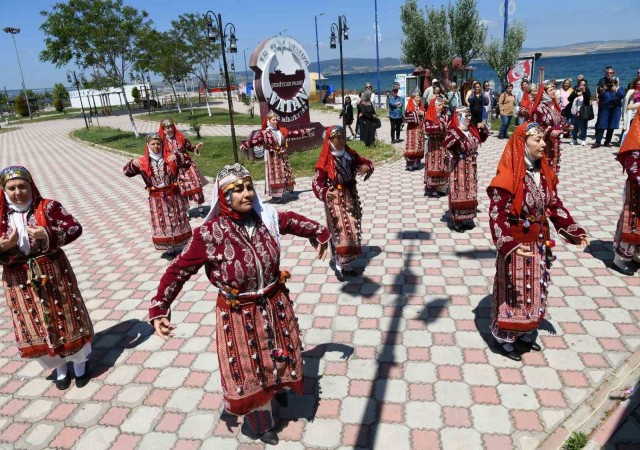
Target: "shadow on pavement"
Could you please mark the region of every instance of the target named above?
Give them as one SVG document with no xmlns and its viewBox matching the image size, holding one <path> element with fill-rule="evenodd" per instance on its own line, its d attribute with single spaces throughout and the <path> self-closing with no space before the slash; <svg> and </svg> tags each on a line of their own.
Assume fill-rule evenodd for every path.
<svg viewBox="0 0 640 450">
<path fill-rule="evenodd" d="M 416 284 L 405 283 L 405 275 L 411 275 L 411 261 L 421 256 L 417 250 L 405 251 L 403 266 L 391 284 L 391 286 L 400 288 L 393 291 L 397 296 L 392 305 L 391 314 L 384 313 L 384 317 L 392 317 L 387 329 L 383 334 L 383 339 L 381 347 L 376 359 L 376 378 L 372 383 L 363 415 L 358 426 L 358 432 L 355 441 L 355 447 L 376 448 L 376 442 L 380 428 L 373 425 L 379 425 L 382 409 L 387 392 L 389 380 L 395 377 L 395 372 L 403 369 L 403 361 L 396 361 L 396 345 L 402 342 L 401 322 L 403 310 L 407 298 L 417 294 Z M 398 233 L 395 238 L 401 240 L 412 240 L 410 248 L 416 248 L 419 241 L 431 239 L 431 233 L 419 230 L 409 230 Z M 419 316 L 420 320 L 431 322 L 438 320 L 438 316 L 430 317 L 429 308 L 435 306 L 440 309 L 447 301 L 446 299 L 437 299 L 426 304 Z"/>
<path fill-rule="evenodd" d="M 640 427 L 640 379 L 631 389 L 630 397 L 623 392 L 617 396 L 611 396 L 612 399 L 626 400 L 626 405 L 621 405 L 617 408 L 625 408 L 619 420 L 611 426 L 612 433 L 605 444 L 602 448 L 609 449 L 636 449 L 640 448 L 640 435 L 637 431 Z M 625 390 L 625 385 L 620 388 Z"/>
<path fill-rule="evenodd" d="M 148 322 L 144 322 L 136 319 L 129 319 L 100 332 L 96 333 L 92 341 L 92 352 L 89 360 L 92 366 L 92 378 L 98 377 L 116 364 L 118 359 L 126 349 L 131 349 L 136 347 L 147 340 L 154 332 L 153 328 Z"/>
<path fill-rule="evenodd" d="M 614 253 L 613 249 L 612 242 L 608 241 L 596 240 L 592 240 L 589 245 L 585 251 L 593 255 L 593 257 L 601 261 L 610 269 L 614 258 Z"/>
</svg>

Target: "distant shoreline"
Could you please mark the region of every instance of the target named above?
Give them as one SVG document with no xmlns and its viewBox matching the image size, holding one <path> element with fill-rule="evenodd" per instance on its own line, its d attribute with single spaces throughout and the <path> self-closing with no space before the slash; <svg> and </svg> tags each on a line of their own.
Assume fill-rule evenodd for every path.
<svg viewBox="0 0 640 450">
<path fill-rule="evenodd" d="M 569 48 L 564 48 L 556 50 L 550 50 L 538 49 L 542 54 L 542 59 L 547 59 L 563 57 L 578 56 L 585 56 L 612 53 L 624 53 L 640 51 L 640 44 L 633 44 L 635 47 L 611 48 L 600 48 L 592 50 L 582 49 L 584 50 L 573 50 Z M 384 66 L 380 67 L 380 71 L 392 71 L 396 70 L 400 72 L 405 71 L 414 71 L 414 66 L 410 65 L 395 65 L 393 66 Z M 345 75 L 376 73 L 376 69 L 363 71 L 359 70 L 344 71 Z M 339 76 L 341 72 L 330 72 L 328 73 L 323 71 L 323 75 L 329 77 Z M 521 57 L 534 55 L 535 51 L 527 51 L 520 54 Z M 469 63 L 486 62 L 482 59 L 474 59 Z"/>
</svg>

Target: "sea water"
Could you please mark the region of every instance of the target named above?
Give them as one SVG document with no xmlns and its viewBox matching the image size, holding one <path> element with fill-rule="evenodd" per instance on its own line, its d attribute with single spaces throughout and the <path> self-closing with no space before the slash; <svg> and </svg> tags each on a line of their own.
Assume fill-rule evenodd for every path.
<svg viewBox="0 0 640 450">
<path fill-rule="evenodd" d="M 577 76 L 583 73 L 592 89 L 596 86 L 597 82 L 604 74 L 604 66 L 611 65 L 620 79 L 620 85 L 626 89 L 627 85 L 635 79 L 637 71 L 640 67 L 640 51 L 600 53 L 573 56 L 551 57 L 545 58 L 544 54 L 536 63 L 533 79 L 537 83 L 539 66 L 543 66 L 545 70 L 545 79 L 553 79 L 562 80 L 569 77 L 574 85 Z M 367 82 L 372 84 L 374 91 L 377 91 L 377 74 L 374 66 L 371 72 L 347 74 L 344 75 L 345 90 L 362 90 Z M 472 61 L 471 66 L 475 67 L 473 78 L 482 82 L 486 80 L 493 81 L 499 90 L 500 86 L 499 80 L 494 70 L 482 61 Z M 380 72 L 380 91 L 385 92 L 391 90 L 396 74 L 410 74 L 412 69 L 394 69 Z M 336 90 L 340 89 L 340 75 L 327 75 L 324 84 L 332 85 Z"/>
</svg>

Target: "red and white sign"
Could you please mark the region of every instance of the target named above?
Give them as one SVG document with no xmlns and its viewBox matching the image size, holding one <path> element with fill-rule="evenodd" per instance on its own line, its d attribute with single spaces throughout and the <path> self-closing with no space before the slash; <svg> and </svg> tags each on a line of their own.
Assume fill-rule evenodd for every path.
<svg viewBox="0 0 640 450">
<path fill-rule="evenodd" d="M 513 84 L 513 94 L 517 97 L 519 97 L 521 90 L 520 85 L 523 79 L 528 79 L 531 83 L 534 65 L 534 57 L 523 57 L 519 58 L 515 66 L 511 68 L 507 74 L 507 81 Z"/>
</svg>

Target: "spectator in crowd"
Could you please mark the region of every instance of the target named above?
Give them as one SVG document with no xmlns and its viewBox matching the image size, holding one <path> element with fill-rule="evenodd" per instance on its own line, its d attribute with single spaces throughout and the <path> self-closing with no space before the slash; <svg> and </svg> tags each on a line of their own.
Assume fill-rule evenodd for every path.
<svg viewBox="0 0 640 450">
<path fill-rule="evenodd" d="M 556 91 L 556 97 L 559 105 L 562 111 L 562 116 L 568 119 L 572 118 L 571 117 L 571 109 L 569 100 L 569 96 L 573 93 L 574 90 L 571 86 L 571 79 L 564 79 L 562 85 L 560 89 Z"/>
<path fill-rule="evenodd" d="M 360 135 L 361 142 L 363 139 L 361 131 L 362 121 L 361 119 L 362 115 L 361 108 L 362 98 L 365 93 L 368 93 L 370 99 L 372 91 L 372 87 L 371 83 L 366 82 L 365 86 L 363 91 L 359 93 L 359 98 L 356 104 L 357 113 L 356 126 L 356 135 Z"/>
<path fill-rule="evenodd" d="M 530 82 L 526 78 L 521 81 L 520 90 L 517 95 L 518 117 L 518 124 L 522 124 L 527 119 L 528 115 L 528 110 L 532 104 L 532 100 L 529 93 L 530 89 Z"/>
<path fill-rule="evenodd" d="M 491 130 L 492 117 L 493 105 L 495 104 L 494 97 L 494 91 L 491 87 L 489 81 L 485 80 L 483 84 L 483 94 L 487 101 L 484 105 L 483 118 L 483 122 L 487 128 L 487 130 Z"/>
<path fill-rule="evenodd" d="M 451 90 L 447 94 L 448 105 L 450 113 L 453 114 L 458 106 L 462 106 L 461 98 L 461 94 L 457 89 L 457 85 L 454 81 L 450 83 Z"/>
<path fill-rule="evenodd" d="M 400 142 L 400 133 L 403 120 L 403 114 L 404 98 L 398 95 L 399 88 L 394 85 L 392 92 L 388 97 L 388 105 L 389 117 L 391 125 L 391 135 L 392 143 Z"/>
<path fill-rule="evenodd" d="M 352 128 L 352 126 L 354 119 L 354 115 L 351 97 L 347 94 L 344 99 L 343 107 L 341 112 L 339 116 L 341 119 L 344 115 L 344 124 L 349 130 L 351 134 L 351 138 L 353 139 L 355 138 L 355 134 Z"/>
<path fill-rule="evenodd" d="M 476 128 L 479 123 L 482 123 L 483 119 L 484 107 L 487 106 L 489 101 L 487 97 L 482 91 L 482 87 L 479 82 L 475 82 L 472 92 L 468 97 L 467 101 L 471 115 L 471 122 Z"/>
<path fill-rule="evenodd" d="M 589 118 L 589 112 L 591 105 L 591 93 L 588 86 L 587 80 L 583 78 L 574 89 L 572 93 L 568 98 L 568 104 L 567 106 L 570 110 L 571 118 L 571 122 L 574 128 L 572 132 L 573 145 L 586 145 L 586 136 Z"/>
<path fill-rule="evenodd" d="M 598 88 L 598 119 L 596 125 L 596 141 L 591 148 L 597 148 L 601 146 L 603 135 L 605 136 L 604 146 L 611 147 L 611 140 L 613 136 L 614 130 L 619 128 L 621 116 L 621 111 L 622 101 L 625 95 L 624 89 L 619 86 L 619 80 L 613 76 L 606 80 L 603 91 Z M 607 74 L 611 74 L 610 70 Z"/>
<path fill-rule="evenodd" d="M 506 87 L 506 90 L 499 96 L 498 104 L 501 120 L 501 125 L 498 137 L 500 139 L 508 139 L 508 130 L 512 117 L 514 114 L 516 99 L 513 93 L 513 84 L 509 83 Z"/>
</svg>

